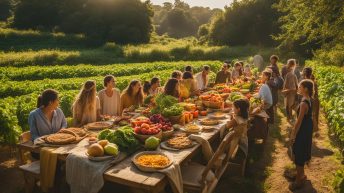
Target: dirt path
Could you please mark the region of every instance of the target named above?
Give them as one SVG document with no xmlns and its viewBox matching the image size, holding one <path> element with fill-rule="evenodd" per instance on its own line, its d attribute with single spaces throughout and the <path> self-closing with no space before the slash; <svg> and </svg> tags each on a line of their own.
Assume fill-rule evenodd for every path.
<svg viewBox="0 0 344 193">
<path fill-rule="evenodd" d="M 308 167 L 304 168 L 308 179 L 304 187 L 304 188 L 294 192 L 303 192 L 307 193 L 316 192 L 334 192 L 332 185 L 331 185 L 335 171 L 343 167 L 340 162 L 340 156 L 338 149 L 333 147 L 330 143 L 330 140 L 328 134 L 328 129 L 325 118 L 321 115 L 319 124 L 320 132 L 319 131 L 320 137 L 313 137 L 312 159 Z M 288 188 L 289 183 L 287 179 L 283 177 L 283 173 L 286 168 L 290 168 L 293 164 L 288 158 L 286 144 L 284 140 L 277 139 L 276 139 L 274 143 L 277 150 L 273 153 L 273 158 L 274 160 L 271 167 L 271 175 L 267 179 L 265 183 L 268 187 L 268 192 L 291 192 Z M 284 116 L 283 116 L 281 121 L 282 123 L 280 126 L 280 132 L 283 138 L 284 139 L 287 137 L 288 125 Z"/>
<path fill-rule="evenodd" d="M 287 134 L 290 127 L 280 107 L 277 112 L 277 119 L 274 125 L 270 129 L 269 138 L 265 144 L 258 144 L 250 147 L 249 164 L 246 170 L 245 178 L 237 177 L 226 177 L 221 180 L 216 190 L 217 193 L 225 192 L 238 193 L 257 193 L 261 192 L 278 193 L 287 193 L 291 192 L 288 188 L 290 182 L 283 176 L 285 169 L 294 167 L 287 154 Z M 332 184 L 335 171 L 343 167 L 340 161 L 341 159 L 340 154 L 337 148 L 333 147 L 330 143 L 327 124 L 323 114 L 320 119 L 320 137 L 314 138 L 314 142 L 312 152 L 312 159 L 310 165 L 306 167 L 305 171 L 308 178 L 307 182 L 303 188 L 294 192 L 301 193 L 311 193 L 315 192 L 322 193 L 334 192 Z"/>
</svg>

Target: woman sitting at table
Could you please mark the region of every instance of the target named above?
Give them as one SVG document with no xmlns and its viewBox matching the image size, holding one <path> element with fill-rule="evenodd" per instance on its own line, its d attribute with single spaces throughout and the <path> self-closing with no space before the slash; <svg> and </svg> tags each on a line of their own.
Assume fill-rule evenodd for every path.
<svg viewBox="0 0 344 193">
<path fill-rule="evenodd" d="M 239 78 L 243 75 L 242 68 L 242 66 L 240 62 L 236 62 L 234 66 L 234 68 L 232 72 L 232 79 L 233 81 Z"/>
<path fill-rule="evenodd" d="M 129 111 L 129 108 L 133 106 L 139 106 L 143 104 L 143 93 L 142 89 L 141 82 L 137 80 L 132 80 L 126 89 L 122 92 L 121 99 L 121 112 L 125 112 Z"/>
<path fill-rule="evenodd" d="M 80 127 L 86 124 L 94 122 L 100 120 L 100 102 L 96 92 L 96 85 L 95 81 L 89 80 L 87 81 L 86 81 L 76 98 L 74 102 L 72 107 L 73 115 L 73 125 L 76 127 Z"/>
<path fill-rule="evenodd" d="M 239 156 L 239 158 L 244 157 L 244 159 L 247 155 L 248 140 L 247 135 L 248 124 L 249 112 L 248 113 L 249 107 L 249 103 L 247 100 L 243 99 L 239 99 L 239 100 L 234 101 L 233 106 L 234 115 L 231 115 L 231 119 L 227 124 L 227 128 L 232 129 L 232 127 L 235 133 L 235 136 L 231 142 L 231 144 L 229 154 L 233 160 L 234 156 L 235 157 L 235 161 Z"/>
<path fill-rule="evenodd" d="M 251 77 L 252 76 L 252 72 L 250 67 L 248 63 L 247 65 L 245 65 L 243 73 L 245 77 Z"/>
<path fill-rule="evenodd" d="M 100 114 L 102 115 L 106 115 L 117 116 L 121 114 L 120 109 L 120 90 L 116 88 L 115 87 L 115 80 L 114 76 L 110 75 L 106 75 L 104 79 L 104 87 L 106 88 L 98 92 L 98 96 L 99 96 L 101 110 Z"/>
<path fill-rule="evenodd" d="M 182 78 L 182 72 L 178 70 L 177 70 L 173 72 L 172 71 L 171 78 L 176 78 L 174 79 L 181 80 Z"/>
<path fill-rule="evenodd" d="M 37 138 L 42 136 L 58 132 L 61 129 L 67 127 L 67 123 L 64 114 L 60 108 L 58 108 L 59 104 L 58 93 L 57 91 L 50 89 L 46 89 L 48 90 L 43 91 L 41 95 L 38 97 L 37 104 L 37 108 L 30 112 L 28 121 L 30 128 L 31 137 L 33 142 Z"/>
<path fill-rule="evenodd" d="M 156 77 L 153 77 L 150 82 L 146 81 L 145 82 L 143 87 L 143 91 L 146 97 L 147 96 L 151 95 L 155 95 L 159 93 L 160 93 L 160 79 Z"/>
<path fill-rule="evenodd" d="M 186 72 L 183 73 L 183 78 L 180 83 L 180 97 L 185 98 L 185 99 L 194 96 L 199 96 L 200 94 L 200 90 L 197 89 L 197 84 L 195 80 L 194 80 L 192 75 L 191 72 L 186 71 Z"/>
<path fill-rule="evenodd" d="M 174 97 L 179 98 L 180 94 L 180 85 L 178 80 L 174 78 L 172 78 L 168 80 L 164 88 L 164 94 L 169 95 Z"/>
</svg>

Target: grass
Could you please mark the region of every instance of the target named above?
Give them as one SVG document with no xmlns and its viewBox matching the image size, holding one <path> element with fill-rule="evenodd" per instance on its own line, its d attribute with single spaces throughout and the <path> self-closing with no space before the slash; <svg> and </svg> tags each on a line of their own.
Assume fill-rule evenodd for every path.
<svg viewBox="0 0 344 193">
<path fill-rule="evenodd" d="M 100 65 L 123 62 L 141 62 L 164 61 L 174 61 L 189 60 L 193 61 L 210 60 L 231 60 L 259 54 L 265 58 L 277 51 L 272 48 L 267 48 L 249 45 L 232 47 L 226 46 L 216 46 L 200 45 L 195 38 L 174 39 L 166 36 L 161 36 L 153 35 L 149 44 L 131 45 L 118 45 L 111 42 L 101 45 L 90 43 L 90 40 L 81 35 L 68 35 L 61 33 L 51 33 L 28 30 L 19 30 L 4 28 L 0 28 L 0 66 L 8 66 L 55 65 L 60 64 L 73 65 L 83 63 L 91 63 L 95 65 Z"/>
</svg>

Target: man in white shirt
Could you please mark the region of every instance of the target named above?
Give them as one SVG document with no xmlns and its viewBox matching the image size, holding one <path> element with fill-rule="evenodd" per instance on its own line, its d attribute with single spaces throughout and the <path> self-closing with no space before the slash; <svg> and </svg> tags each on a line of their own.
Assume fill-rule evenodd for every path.
<svg viewBox="0 0 344 193">
<path fill-rule="evenodd" d="M 202 72 L 200 72 L 195 75 L 195 79 L 197 84 L 197 89 L 202 90 L 206 89 L 208 84 L 209 79 L 208 75 L 210 71 L 210 67 L 208 65 L 204 65 L 206 66 L 203 66 L 203 68 Z"/>
</svg>

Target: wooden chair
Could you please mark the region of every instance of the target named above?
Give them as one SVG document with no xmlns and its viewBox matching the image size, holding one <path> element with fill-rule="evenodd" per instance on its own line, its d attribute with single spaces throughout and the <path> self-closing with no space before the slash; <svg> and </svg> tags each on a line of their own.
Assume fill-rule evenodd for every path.
<svg viewBox="0 0 344 193">
<path fill-rule="evenodd" d="M 213 192 L 217 184 L 224 172 L 225 172 L 229 162 L 228 162 L 230 157 L 228 151 L 230 142 L 233 138 L 234 132 L 231 132 L 226 135 L 218 148 L 206 166 L 195 162 L 192 162 L 187 165 L 182 166 L 181 169 L 183 181 L 184 190 L 187 192 L 209 193 Z"/>
<path fill-rule="evenodd" d="M 28 159 L 28 158 L 27 154 L 30 152 L 22 148 L 18 148 L 19 156 L 20 165 L 21 164 L 25 164 Z M 30 131 L 25 131 L 27 132 L 23 132 L 20 136 L 19 139 L 19 143 L 22 144 L 26 143 L 31 141 L 31 135 Z"/>
<path fill-rule="evenodd" d="M 24 164 L 27 151 L 23 150 L 24 149 L 19 149 L 19 155 L 21 163 L 25 165 L 23 165 L 19 166 L 19 169 L 23 172 L 24 176 L 25 184 L 25 192 L 27 193 L 31 193 L 33 190 L 37 181 L 40 179 L 40 161 L 35 161 Z M 21 143 L 25 143 L 30 141 L 31 139 L 31 135 L 29 131 L 22 133 L 20 137 L 19 138 L 19 142 Z"/>
</svg>

